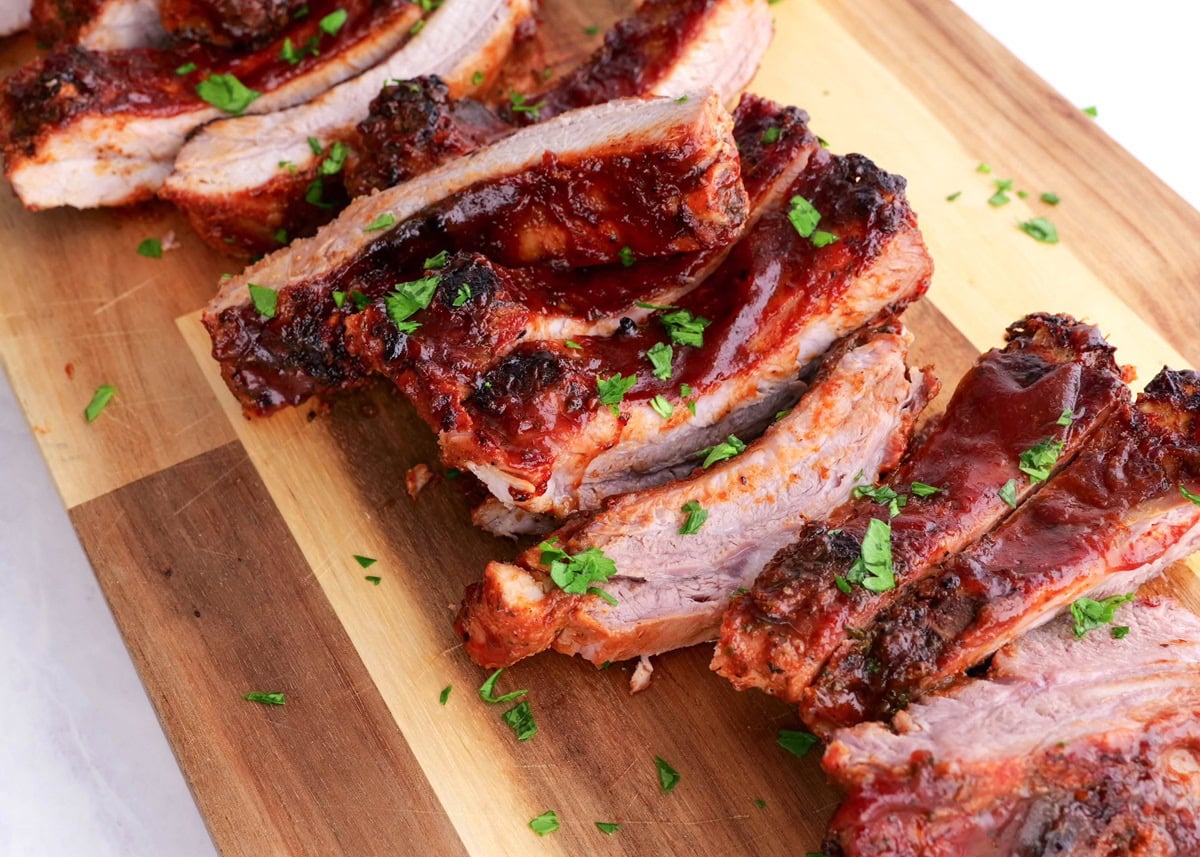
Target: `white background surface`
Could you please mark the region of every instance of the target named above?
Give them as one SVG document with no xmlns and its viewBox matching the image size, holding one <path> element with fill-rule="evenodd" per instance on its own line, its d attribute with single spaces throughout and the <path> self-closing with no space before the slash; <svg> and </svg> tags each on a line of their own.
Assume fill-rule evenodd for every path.
<svg viewBox="0 0 1200 857">
<path fill-rule="evenodd" d="M 213 857 L 214 851 L 29 432 L 5 380 L 0 377 L 0 857 Z M 1200 207 L 1200 171 L 1193 165 L 1197 124 L 1193 94 L 1198 76 L 1196 37 L 1200 29 L 1200 13 L 1186 0 L 1144 0 L 1137 4 L 1073 0 L 960 0 L 960 5 L 1078 106 L 1097 105 L 1100 125 L 1189 200 Z"/>
</svg>

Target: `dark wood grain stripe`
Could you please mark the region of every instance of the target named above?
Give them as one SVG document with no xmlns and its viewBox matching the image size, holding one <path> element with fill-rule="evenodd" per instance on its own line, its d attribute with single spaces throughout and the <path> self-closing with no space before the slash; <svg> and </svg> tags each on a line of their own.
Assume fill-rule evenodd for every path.
<svg viewBox="0 0 1200 857">
<path fill-rule="evenodd" d="M 428 785 L 419 766 L 242 447 L 232 443 L 74 508 L 71 513 L 123 635 L 211 831 L 224 855 L 333 855 L 466 854 L 463 846 Z M 285 691 L 286 706 L 264 706 L 242 700 L 247 691 Z"/>
</svg>

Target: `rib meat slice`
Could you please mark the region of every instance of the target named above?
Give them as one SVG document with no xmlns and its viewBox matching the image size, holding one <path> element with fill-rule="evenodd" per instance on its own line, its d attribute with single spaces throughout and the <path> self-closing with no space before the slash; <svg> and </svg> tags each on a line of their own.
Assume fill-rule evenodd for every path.
<svg viewBox="0 0 1200 857">
<path fill-rule="evenodd" d="M 0 115 L 6 173 L 22 203 L 32 210 L 66 205 L 83 208 L 135 203 L 153 196 L 171 170 L 176 155 L 191 131 L 225 114 L 201 98 L 196 86 L 216 75 L 230 75 L 261 95 L 244 106 L 249 113 L 269 112 L 302 102 L 377 63 L 406 39 L 422 12 L 407 0 L 313 0 L 309 15 L 289 27 L 285 36 L 250 54 L 197 45 L 171 50 L 136 49 L 99 53 L 76 47 L 65 48 L 32 62 L 6 81 Z M 337 8 L 348 14 L 334 36 L 321 31 L 319 21 Z M 302 56 L 294 65 L 282 58 L 286 38 Z M 314 38 L 318 55 L 304 48 Z M 453 3 L 474 0 L 447 0 L 446 9 Z M 193 63 L 196 70 L 178 74 Z"/>
<path fill-rule="evenodd" d="M 821 248 L 796 233 L 785 202 L 769 208 L 714 273 L 670 307 L 656 309 L 644 323 L 623 322 L 612 335 L 581 337 L 572 344 L 559 340 L 532 340 L 502 323 L 487 333 L 482 363 L 472 363 L 456 348 L 444 352 L 435 332 L 400 335 L 381 301 L 350 318 L 351 353 L 365 354 L 368 367 L 389 359 L 409 368 L 388 367 L 439 434 L 443 462 L 474 473 L 498 499 L 527 511 L 560 518 L 574 511 L 595 509 L 604 497 L 667 481 L 680 469 L 691 469 L 696 451 L 730 436 L 755 437 L 779 410 L 793 404 L 800 391 L 799 373 L 837 340 L 883 313 L 898 312 L 926 289 L 931 265 L 903 194 L 903 180 L 882 172 L 862 156 L 835 157 L 819 149 L 786 195 L 803 197 L 824 214 L 821 224 L 840 239 Z M 650 352 L 669 346 L 671 322 L 682 314 L 707 320 L 701 337 L 671 345 L 670 375 L 651 373 Z M 627 378 L 621 402 L 603 401 L 601 379 Z M 438 285 L 444 304 L 449 306 L 462 277 L 456 272 Z M 478 300 L 490 303 L 486 286 Z"/>
<path fill-rule="evenodd" d="M 231 245 L 252 253 L 273 249 L 275 231 L 284 227 L 290 235 L 306 234 L 329 218 L 333 210 L 317 208 L 304 202 L 321 160 L 310 151 L 307 138 L 348 143 L 368 160 L 363 168 L 372 178 L 352 179 L 349 185 L 356 195 L 390 178 L 407 178 L 476 146 L 507 133 L 498 118 L 489 119 L 483 105 L 465 105 L 452 117 L 466 124 L 452 146 L 436 147 L 437 134 L 419 142 L 427 151 L 418 159 L 397 167 L 396 155 L 412 156 L 414 148 L 372 138 L 356 141 L 356 125 L 369 117 L 372 103 L 385 83 L 438 74 L 455 98 L 471 93 L 491 78 L 511 46 L 515 27 L 530 15 L 530 0 L 459 0 L 459 8 L 441 8 L 420 38 L 372 71 L 333 90 L 310 104 L 270 116 L 232 119 L 208 127 L 185 147 L 165 188 L 167 196 L 187 213 L 194 228 L 217 248 L 228 251 Z M 698 93 L 714 88 L 729 102 L 748 81 L 770 38 L 770 25 L 765 0 L 653 0 L 620 25 L 632 35 L 612 46 L 620 55 L 598 76 L 588 101 L 577 83 L 560 106 L 591 106 L 622 96 Z M 434 128 L 450 119 L 446 101 L 433 98 L 412 105 L 425 114 L 435 109 Z M 325 177 L 328 201 L 336 207 L 346 202 L 338 177 Z M 376 108 L 386 114 L 392 97 L 385 92 Z M 295 165 L 295 173 L 279 171 L 280 161 Z M 363 160 L 357 156 L 349 161 L 352 169 Z M 526 115 L 550 116 L 527 108 Z"/>
<path fill-rule="evenodd" d="M 1200 505 L 1183 494 L 1182 488 L 1200 492 L 1200 375 L 1166 369 L 1149 384 L 1135 405 L 1124 404 L 1085 446 L 1080 455 L 992 534 L 942 565 L 935 574 L 906 589 L 857 640 L 846 642 L 803 696 L 802 717 L 818 732 L 884 716 L 960 675 L 1019 634 L 1042 623 L 1076 599 L 1130 591 L 1200 546 Z"/>
<path fill-rule="evenodd" d="M 597 663 L 659 653 L 713 639 L 730 595 L 749 582 L 806 519 L 821 518 L 849 498 L 856 471 L 876 473 L 896 466 L 914 422 L 937 383 L 921 371 L 910 376 L 905 362 L 909 337 L 898 329 L 857 336 L 831 353 L 800 402 L 741 455 L 676 482 L 615 498 L 602 511 L 571 520 L 554 535 L 556 545 L 572 555 L 598 548 L 616 564 L 617 573 L 603 588 L 618 602 L 613 606 L 593 596 L 568 594 L 549 580 L 536 548 L 524 553 L 521 565 L 490 563 L 481 583 L 469 587 L 456 624 L 471 657 L 484 666 L 503 666 L 550 647 Z M 688 502 L 696 502 L 708 512 L 707 520 L 695 534 L 680 534 Z"/>
<path fill-rule="evenodd" d="M 314 238 L 298 241 L 225 283 L 204 317 L 226 380 L 248 411 L 263 413 L 366 380 L 366 368 L 346 352 L 342 322 L 333 291 L 352 296 L 348 310 L 357 306 L 355 294 L 374 301 L 405 281 L 421 276 L 424 260 L 444 250 L 473 249 L 510 266 L 555 259 L 573 265 L 611 261 L 624 245 L 643 258 L 703 246 L 725 245 L 737 235 L 747 211 L 729 117 L 715 96 L 686 102 L 624 100 L 581 111 L 515 134 L 471 156 L 384 192 L 359 199 Z M 279 290 L 277 313 L 268 320 L 254 310 L 247 284 Z M 396 225 L 367 229 L 382 218 Z"/>
<path fill-rule="evenodd" d="M 1200 619 L 1167 600 L 1120 607 L 1119 622 L 1130 630 L 1121 640 L 1100 629 L 1076 640 L 1069 620 L 1059 619 L 1009 644 L 997 654 L 985 680 L 973 680 L 943 696 L 933 697 L 898 714 L 891 726 L 871 722 L 837 733 L 823 760 L 825 771 L 849 793 L 831 821 L 823 853 L 829 857 L 963 857 L 967 855 L 1181 855 L 1200 852 Z"/>
<path fill-rule="evenodd" d="M 284 30 L 296 15 L 303 12 L 308 0 L 159 0 L 162 26 L 177 38 L 225 47 L 252 49 L 260 47 Z"/>
<path fill-rule="evenodd" d="M 10 0 L 0 6 L 0 38 L 22 31 L 30 25 L 31 19 L 31 0 Z"/>
<path fill-rule="evenodd" d="M 910 495 L 913 482 L 938 487 L 933 496 L 910 496 L 897 516 L 889 518 L 888 506 L 867 498 L 859 499 L 843 520 L 811 525 L 770 563 L 748 594 L 736 600 L 726 615 L 712 667 L 741 689 L 756 687 L 795 703 L 835 648 L 903 592 L 903 588 L 931 573 L 937 563 L 978 539 L 1011 511 L 996 489 L 1016 479 L 1012 503 L 1019 503 L 1036 488 L 1019 469 L 1021 453 L 1052 437 L 1067 444 L 1058 462 L 1065 462 L 1128 395 L 1120 370 L 1098 329 L 1061 316 L 1032 315 L 1009 327 L 1005 349 L 986 352 L 960 382 L 942 420 L 890 480 L 896 494 Z M 840 587 L 861 555 L 861 545 L 872 521 L 888 522 L 896 588 L 875 592 L 858 585 Z M 1059 424 L 1067 410 L 1073 417 L 1068 426 Z"/>
<path fill-rule="evenodd" d="M 51 44 L 68 42 L 93 51 L 105 51 L 160 46 L 168 39 L 159 16 L 160 0 L 33 0 L 31 12 L 33 32 L 40 42 Z"/>
</svg>

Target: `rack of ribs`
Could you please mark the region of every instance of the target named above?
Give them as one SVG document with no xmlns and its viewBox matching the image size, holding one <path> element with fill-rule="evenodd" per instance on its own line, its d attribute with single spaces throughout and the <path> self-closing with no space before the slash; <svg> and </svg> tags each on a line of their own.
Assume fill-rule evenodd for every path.
<svg viewBox="0 0 1200 857">
<path fill-rule="evenodd" d="M 1064 444 L 1054 468 L 1068 461 L 1129 395 L 1112 350 L 1097 329 L 1064 316 L 1031 315 L 1008 328 L 1006 347 L 985 353 L 959 383 L 944 416 L 890 480 L 887 492 L 860 497 L 846 515 L 810 526 L 772 561 L 747 594 L 735 600 L 725 618 L 712 667 L 742 690 L 753 686 L 795 703 L 836 647 L 868 627 L 876 615 L 933 570 L 940 561 L 978 540 L 1041 485 L 1021 473 L 1022 453 L 1049 439 Z M 867 534 L 886 530 L 894 580 L 855 581 Z M 1013 494 L 1006 500 L 996 490 L 1013 479 Z M 912 485 L 936 487 L 934 493 L 917 494 Z"/>
<path fill-rule="evenodd" d="M 481 582 L 469 587 L 456 623 L 471 658 L 487 667 L 502 666 L 549 648 L 600 663 L 659 653 L 713 639 L 728 600 L 739 588 L 748 585 L 778 548 L 786 544 L 805 521 L 823 518 L 849 498 L 858 472 L 874 475 L 897 465 L 915 421 L 937 384 L 927 372 L 910 372 L 906 364 L 909 335 L 899 327 L 855 334 L 828 354 L 799 403 L 735 458 L 716 463 L 676 482 L 614 498 L 601 511 L 572 518 L 546 542 L 572 556 L 596 549 L 615 564 L 616 573 L 603 587 L 610 601 L 593 594 L 572 594 L 556 586 L 543 563 L 542 548 L 530 549 L 516 564 L 490 563 Z M 686 527 L 689 503 L 705 511 L 704 523 L 693 531 Z"/>
<path fill-rule="evenodd" d="M 231 118 L 208 126 L 184 147 L 162 192 L 186 213 L 195 230 L 221 251 L 268 252 L 279 245 L 274 236 L 283 228 L 289 236 L 309 234 L 329 219 L 354 195 L 388 186 L 505 135 L 529 119 L 545 120 L 572 108 L 595 106 L 618 97 L 695 95 L 712 89 L 732 103 L 754 73 L 771 37 L 770 18 L 765 0 L 651 0 L 611 31 L 603 48 L 576 72 L 546 92 L 524 96 L 519 112 L 502 119 L 476 101 L 455 105 L 453 100 L 487 88 L 512 44 L 514 29 L 531 15 L 530 0 L 465 4 L 441 7 L 418 39 L 373 69 L 303 105 L 268 115 Z M 420 130 L 441 125 L 443 141 L 452 122 L 460 127 L 453 146 L 435 147 L 432 133 L 414 145 L 397 144 L 389 136 L 396 122 L 372 120 L 370 115 L 385 116 L 398 106 Z M 322 174 L 323 155 L 310 149 L 309 139 L 349 146 L 348 171 L 363 163 L 360 176 L 347 182 L 342 174 Z M 446 88 L 444 96 L 411 79 L 435 74 Z M 314 181 L 321 183 L 320 206 L 308 201 Z M 359 137 L 355 127 L 363 121 L 379 136 Z"/>
<path fill-rule="evenodd" d="M 977 854 L 1088 856 L 1102 854 L 1199 854 L 1200 845 L 1200 618 L 1164 599 L 1120 606 L 1116 635 L 1101 627 L 1080 639 L 1064 616 L 1008 644 L 997 653 L 984 679 L 969 680 L 948 693 L 929 698 L 896 715 L 891 725 L 868 723 L 836 732 L 822 762 L 826 771 L 848 794 L 831 821 L 823 851 L 827 857 L 958 857 Z"/>
<path fill-rule="evenodd" d="M 1129 592 L 1200 547 L 1200 504 L 1188 496 L 1200 490 L 1200 374 L 1165 369 L 1150 382 L 1135 404 L 1122 404 L 1070 463 L 998 528 L 969 549 L 948 560 L 930 576 L 906 588 L 857 639 L 847 641 L 829 660 L 821 676 L 805 691 L 800 713 L 817 732 L 889 715 L 916 698 L 952 681 L 1015 637 L 1043 623 L 1076 600 Z"/>
</svg>

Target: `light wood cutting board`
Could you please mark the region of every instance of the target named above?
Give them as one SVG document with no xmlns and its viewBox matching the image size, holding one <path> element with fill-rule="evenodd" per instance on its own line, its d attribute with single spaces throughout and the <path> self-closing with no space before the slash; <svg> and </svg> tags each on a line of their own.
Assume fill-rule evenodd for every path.
<svg viewBox="0 0 1200 857">
<path fill-rule="evenodd" d="M 381 388 L 263 420 L 246 422 L 219 381 L 197 313 L 231 264 L 207 249 L 166 206 L 127 211 L 24 213 L 6 186 L 0 193 L 0 355 L 218 847 L 226 855 L 800 854 L 816 847 L 836 798 L 811 757 L 797 761 L 775 745 L 776 730 L 799 725 L 790 708 L 758 693 L 739 694 L 708 671 L 705 647 L 661 657 L 650 693 L 627 696 L 628 665 L 601 671 L 557 655 L 543 655 L 505 672 L 501 689 L 528 688 L 541 732 L 522 744 L 475 693 L 486 674 L 468 662 L 448 625 L 464 585 L 513 548 L 473 529 L 455 483 L 439 479 L 413 502 L 404 489 L 407 468 L 436 459 L 433 438 L 407 405 Z M 811 111 L 813 128 L 838 152 L 861 151 L 910 180 L 909 192 L 938 267 L 933 290 L 906 318 L 918 336 L 917 359 L 934 363 L 949 388 L 979 351 L 999 343 L 1005 325 L 1032 310 L 1064 311 L 1095 320 L 1146 380 L 1162 365 L 1200 363 L 1200 216 L 946 0 L 784 0 L 773 7 L 778 31 L 753 89 Z M 545 0 L 555 65 L 564 69 L 599 42 L 583 32 L 628 12 L 627 3 Z M 1178 565 L 1158 587 L 1200 606 L 1200 585 L 1191 569 Z M 1015 227 L 1034 214 L 1052 218 L 1063 239 L 1057 247 L 1038 244 Z M 85 424 L 81 410 L 100 383 L 116 384 L 120 395 L 96 423 Z M 174 230 L 183 246 L 157 261 L 135 255 L 139 240 Z M 1011 178 L 1031 196 L 997 209 L 986 204 L 995 178 Z M 35 54 L 30 39 L 0 44 L 0 72 Z M 672 795 L 659 794 L 654 756 L 668 760 L 683 776 Z M 526 823 L 548 808 L 558 811 L 563 829 L 539 840 Z M 249 690 L 285 690 L 286 707 L 263 707 L 240 699 Z M 621 832 L 605 838 L 592 823 L 620 821 Z M 353 553 L 379 558 L 368 573 L 357 566 Z M 1055 191 L 1063 203 L 1051 209 L 1036 198 Z"/>
</svg>

